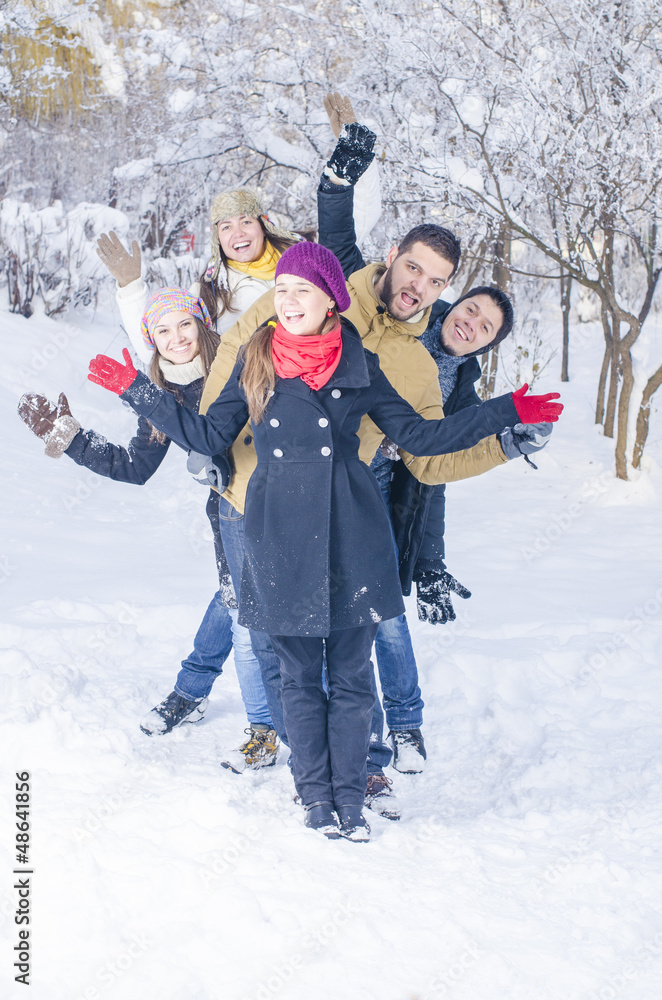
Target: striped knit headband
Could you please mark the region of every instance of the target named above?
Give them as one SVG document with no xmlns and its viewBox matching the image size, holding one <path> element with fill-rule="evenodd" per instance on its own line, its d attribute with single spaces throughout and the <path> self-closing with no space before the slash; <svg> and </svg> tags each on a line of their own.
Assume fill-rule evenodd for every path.
<svg viewBox="0 0 662 1000">
<path fill-rule="evenodd" d="M 212 330 L 212 322 L 207 308 L 200 298 L 181 288 L 173 287 L 165 287 L 158 290 L 150 297 L 141 325 L 142 334 L 146 344 L 153 350 L 155 346 L 153 335 L 155 329 L 162 317 L 169 313 L 177 311 L 187 312 L 201 320 L 208 328 Z"/>
</svg>

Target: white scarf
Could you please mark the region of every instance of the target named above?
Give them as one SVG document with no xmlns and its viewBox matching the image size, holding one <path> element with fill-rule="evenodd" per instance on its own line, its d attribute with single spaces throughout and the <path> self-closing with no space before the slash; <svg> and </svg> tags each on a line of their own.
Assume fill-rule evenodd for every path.
<svg viewBox="0 0 662 1000">
<path fill-rule="evenodd" d="M 190 384 L 198 379 L 205 377 L 203 363 L 200 355 L 197 355 L 192 361 L 182 364 L 175 364 L 168 360 L 162 357 L 159 358 L 159 367 L 164 377 L 168 383 L 176 385 L 185 386 Z"/>
</svg>

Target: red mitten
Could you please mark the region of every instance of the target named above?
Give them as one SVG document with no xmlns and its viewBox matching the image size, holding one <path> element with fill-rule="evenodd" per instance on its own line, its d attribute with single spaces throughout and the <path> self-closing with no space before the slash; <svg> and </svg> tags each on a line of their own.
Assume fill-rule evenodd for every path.
<svg viewBox="0 0 662 1000">
<path fill-rule="evenodd" d="M 101 386 L 120 395 L 128 389 L 137 376 L 137 371 L 132 362 L 129 351 L 125 348 L 122 352 L 125 361 L 125 365 L 105 355 L 98 355 L 90 361 L 88 379 Z"/>
<path fill-rule="evenodd" d="M 542 395 L 525 395 L 529 388 L 526 384 L 512 394 L 513 403 L 520 418 L 521 423 L 526 424 L 557 422 L 563 409 L 563 404 L 550 401 L 561 398 L 559 393 L 549 393 Z"/>
</svg>

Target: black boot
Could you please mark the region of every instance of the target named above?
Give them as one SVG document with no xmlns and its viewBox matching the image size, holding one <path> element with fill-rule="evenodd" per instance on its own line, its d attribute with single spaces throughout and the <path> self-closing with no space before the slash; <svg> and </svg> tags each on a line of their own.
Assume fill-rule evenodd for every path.
<svg viewBox="0 0 662 1000">
<path fill-rule="evenodd" d="M 338 820 L 334 811 L 333 803 L 329 802 L 316 802 L 305 806 L 305 823 L 306 827 L 313 829 L 322 833 L 329 839 L 340 839 L 340 833 Z"/>
<path fill-rule="evenodd" d="M 344 806 L 337 806 L 337 811 L 340 822 L 340 833 L 342 837 L 349 839 L 355 842 L 368 842 L 370 838 L 370 828 L 362 813 L 362 805 L 346 805 Z"/>
</svg>

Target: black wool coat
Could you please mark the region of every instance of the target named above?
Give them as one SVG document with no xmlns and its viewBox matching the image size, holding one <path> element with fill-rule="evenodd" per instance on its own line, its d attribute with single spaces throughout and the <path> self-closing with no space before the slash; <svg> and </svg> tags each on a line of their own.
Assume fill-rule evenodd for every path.
<svg viewBox="0 0 662 1000">
<path fill-rule="evenodd" d="M 278 380 L 263 420 L 253 428 L 258 464 L 247 489 L 245 521 L 245 558 L 241 583 L 239 621 L 250 628 L 275 635 L 326 636 L 332 631 L 392 618 L 402 613 L 403 605 L 387 510 L 373 474 L 358 458 L 359 442 L 357 433 L 362 416 L 367 412 L 387 436 L 416 456 L 461 450 L 517 421 L 511 393 L 443 420 L 425 421 L 396 393 L 380 369 L 377 357 L 364 349 L 355 327 L 343 320 L 341 360 L 332 377 L 320 391 L 311 390 L 300 378 Z M 204 417 L 186 410 L 140 375 L 122 397 L 180 445 L 208 454 L 218 453 L 233 442 L 248 418 L 248 406 L 239 382 L 242 362 L 238 361 L 230 379 Z"/>
</svg>

